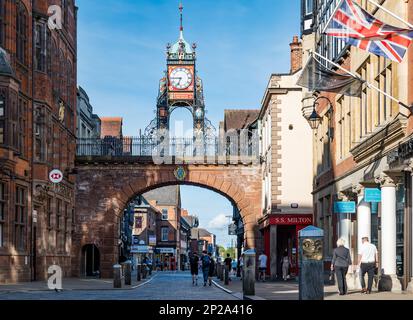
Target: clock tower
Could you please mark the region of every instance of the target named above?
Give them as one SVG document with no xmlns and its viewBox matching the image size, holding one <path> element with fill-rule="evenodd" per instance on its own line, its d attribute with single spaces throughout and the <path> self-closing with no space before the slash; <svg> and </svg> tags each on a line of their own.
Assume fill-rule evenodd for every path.
<svg viewBox="0 0 413 320">
<path fill-rule="evenodd" d="M 179 7 L 180 15 L 180 32 L 178 41 L 174 45 L 168 44 L 166 49 L 167 67 L 164 76 L 160 81 L 159 92 L 157 100 L 157 108 L 156 112 L 157 116 L 145 130 L 145 135 L 151 137 L 158 130 L 170 129 L 170 117 L 172 112 L 177 108 L 185 108 L 189 110 L 193 117 L 193 124 L 194 136 L 199 137 L 213 137 L 215 133 L 215 129 L 210 122 L 205 116 L 205 105 L 204 101 L 202 80 L 198 75 L 196 67 L 196 43 L 191 45 L 184 39 L 183 16 L 183 7 L 181 2 Z"/>
</svg>

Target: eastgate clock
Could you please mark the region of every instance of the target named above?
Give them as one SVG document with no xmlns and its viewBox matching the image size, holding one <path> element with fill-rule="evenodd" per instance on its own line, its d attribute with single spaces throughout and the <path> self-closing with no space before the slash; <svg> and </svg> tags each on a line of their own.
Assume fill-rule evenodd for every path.
<svg viewBox="0 0 413 320">
<path fill-rule="evenodd" d="M 182 90 L 186 89 L 192 84 L 193 78 L 191 71 L 187 68 L 179 67 L 171 71 L 170 76 L 170 82 L 172 86 L 176 89 Z"/>
</svg>

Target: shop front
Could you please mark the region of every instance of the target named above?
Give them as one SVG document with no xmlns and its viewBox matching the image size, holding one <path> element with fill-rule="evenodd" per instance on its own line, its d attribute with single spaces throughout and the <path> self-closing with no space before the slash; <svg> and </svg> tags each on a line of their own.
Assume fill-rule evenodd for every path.
<svg viewBox="0 0 413 320">
<path fill-rule="evenodd" d="M 155 250 L 155 265 L 157 270 L 164 271 L 172 271 L 176 270 L 177 264 L 176 254 L 176 250 L 175 248 L 165 247 L 157 247 Z"/>
<path fill-rule="evenodd" d="M 264 219 L 260 221 L 261 230 L 263 234 L 264 242 L 264 251 L 268 258 L 267 273 L 272 279 L 282 278 L 282 260 L 284 253 L 288 254 L 292 266 L 289 272 L 290 277 L 296 277 L 298 274 L 298 232 L 308 226 L 313 224 L 313 218 L 312 214 L 304 214 L 300 215 L 294 214 L 272 214 L 264 217 Z"/>
</svg>

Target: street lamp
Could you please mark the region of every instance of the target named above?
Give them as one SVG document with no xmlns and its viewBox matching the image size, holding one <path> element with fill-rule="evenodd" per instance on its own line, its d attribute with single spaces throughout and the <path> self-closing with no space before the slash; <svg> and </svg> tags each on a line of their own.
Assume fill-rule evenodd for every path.
<svg viewBox="0 0 413 320">
<path fill-rule="evenodd" d="M 329 102 L 329 107 L 328 111 L 329 113 L 332 109 L 332 103 L 327 97 L 321 96 L 317 98 L 316 98 L 312 105 L 313 110 L 311 114 L 309 116 L 308 113 L 304 110 L 309 108 L 308 107 L 304 107 L 303 109 L 303 113 L 311 128 L 311 129 L 315 130 L 318 128 L 322 121 L 322 117 L 317 113 L 316 108 L 319 104 L 318 100 L 325 99 Z M 304 99 L 306 101 L 310 98 L 303 99 L 303 103 L 304 103 Z"/>
</svg>

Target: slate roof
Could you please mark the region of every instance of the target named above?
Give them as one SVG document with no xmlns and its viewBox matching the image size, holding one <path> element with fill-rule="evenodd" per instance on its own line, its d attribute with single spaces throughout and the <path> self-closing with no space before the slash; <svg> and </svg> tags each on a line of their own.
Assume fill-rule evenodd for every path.
<svg viewBox="0 0 413 320">
<path fill-rule="evenodd" d="M 224 117 L 224 127 L 225 131 L 232 129 L 238 130 L 246 128 L 254 122 L 258 118 L 260 111 L 259 109 L 249 109 L 241 110 L 234 109 L 230 110 L 225 110 Z"/>
<path fill-rule="evenodd" d="M 147 201 L 156 201 L 157 205 L 176 206 L 180 203 L 180 189 L 179 185 L 175 185 L 173 186 L 167 186 L 152 190 L 142 195 Z"/>
</svg>

